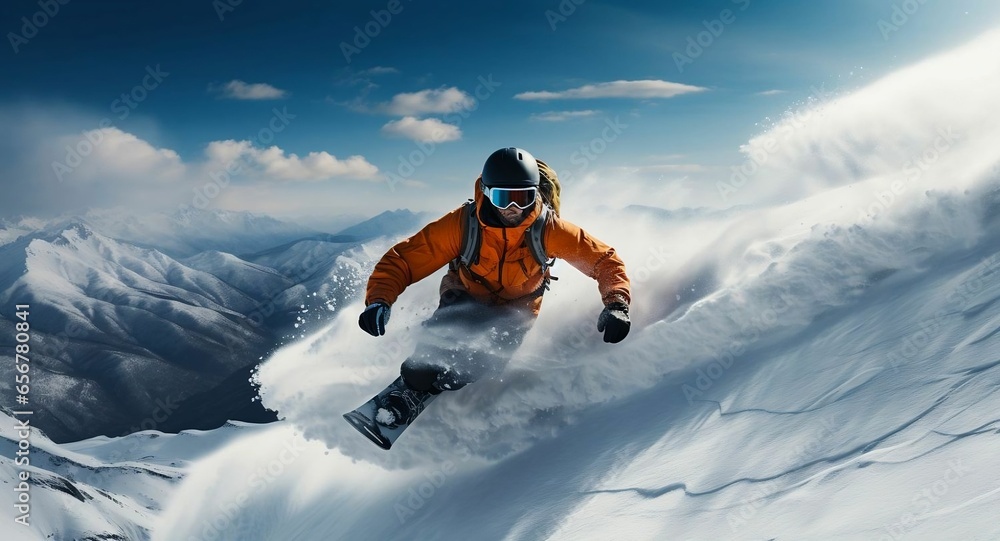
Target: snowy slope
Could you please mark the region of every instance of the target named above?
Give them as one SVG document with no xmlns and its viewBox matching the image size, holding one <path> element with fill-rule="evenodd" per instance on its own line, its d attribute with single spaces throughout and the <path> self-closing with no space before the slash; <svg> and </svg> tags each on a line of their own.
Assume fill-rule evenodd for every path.
<svg viewBox="0 0 1000 541">
<path fill-rule="evenodd" d="M 294 280 L 274 268 L 255 264 L 228 253 L 215 251 L 207 251 L 183 260 L 184 265 L 210 274 L 218 278 L 222 281 L 253 298 L 257 299 L 272 295 L 294 285 Z"/>
<path fill-rule="evenodd" d="M 0 475 L 5 486 L 0 497 L 0 506 L 13 510 L 15 493 L 10 483 L 22 472 L 28 472 L 30 501 L 28 527 L 6 520 L 0 530 L 5 541 L 33 540 L 41 538 L 40 532 L 45 532 L 52 539 L 112 539 L 137 541 L 149 538 L 149 530 L 189 465 L 231 440 L 237 439 L 242 430 L 253 426 L 240 423 L 231 424 L 210 433 L 194 431 L 165 435 L 149 431 L 118 438 L 101 437 L 65 445 L 56 445 L 37 430 L 32 431 L 28 466 L 15 464 L 18 436 L 13 428 L 16 422 L 7 412 L 0 412 Z"/>
<path fill-rule="evenodd" d="M 989 539 L 1000 538 L 995 512 L 1000 504 L 1000 392 L 1000 227 L 999 112 L 994 100 L 1000 93 L 1000 33 L 992 33 L 949 53 L 896 73 L 852 94 L 816 106 L 805 126 L 778 125 L 747 144 L 748 155 L 769 137 L 784 139 L 748 189 L 800 194 L 800 200 L 768 208 L 747 208 L 738 213 L 665 220 L 649 215 L 594 216 L 579 200 L 564 213 L 619 247 L 634 279 L 636 324 L 628 341 L 616 346 L 602 344 L 592 325 L 599 308 L 593 284 L 564 266 L 536 328 L 502 381 L 481 382 L 437 400 L 389 454 L 374 448 L 338 418 L 392 379 L 421 321 L 437 302 L 432 278 L 412 289 L 395 306 L 386 338 L 363 337 L 356 328 L 357 302 L 324 328 L 274 354 L 260 372 L 264 402 L 287 419 L 253 438 L 254 445 L 226 448 L 192 471 L 158 525 L 156 539 L 203 538 L 218 506 L 241 497 L 239 511 L 228 515 L 226 539 Z M 298 449 L 280 477 L 249 492 L 241 482 L 226 483 L 281 455 L 283 444 Z"/>
</svg>

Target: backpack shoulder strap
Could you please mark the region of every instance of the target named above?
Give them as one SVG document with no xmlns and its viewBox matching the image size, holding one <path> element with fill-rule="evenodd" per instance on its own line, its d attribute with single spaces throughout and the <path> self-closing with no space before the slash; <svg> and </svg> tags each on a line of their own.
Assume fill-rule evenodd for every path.
<svg viewBox="0 0 1000 541">
<path fill-rule="evenodd" d="M 479 221 L 476 215 L 476 206 L 474 200 L 469 200 L 463 207 L 462 217 L 463 227 L 462 237 L 458 260 L 460 264 L 467 267 L 474 264 L 478 263 L 480 250 L 482 241 L 482 236 Z"/>
<path fill-rule="evenodd" d="M 548 205 L 544 205 L 542 210 L 528 229 L 527 233 L 528 247 L 534 258 L 542 267 L 543 274 L 555 261 L 554 258 L 550 260 L 547 253 L 544 242 L 544 235 L 545 229 L 551 217 L 552 211 Z"/>
</svg>

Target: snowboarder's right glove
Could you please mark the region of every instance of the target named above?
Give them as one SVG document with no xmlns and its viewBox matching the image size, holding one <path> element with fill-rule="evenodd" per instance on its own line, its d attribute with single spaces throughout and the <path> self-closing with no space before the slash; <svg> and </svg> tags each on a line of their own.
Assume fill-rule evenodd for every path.
<svg viewBox="0 0 1000 541">
<path fill-rule="evenodd" d="M 359 318 L 359 326 L 366 332 L 374 336 L 385 335 L 385 328 L 390 316 L 390 305 L 381 301 L 376 301 L 366 307 Z"/>
<path fill-rule="evenodd" d="M 622 302 L 611 302 L 605 308 L 599 316 L 597 328 L 599 332 L 604 332 L 604 341 L 610 343 L 618 343 L 626 337 L 630 329 L 630 320 L 628 314 L 628 305 Z"/>
</svg>

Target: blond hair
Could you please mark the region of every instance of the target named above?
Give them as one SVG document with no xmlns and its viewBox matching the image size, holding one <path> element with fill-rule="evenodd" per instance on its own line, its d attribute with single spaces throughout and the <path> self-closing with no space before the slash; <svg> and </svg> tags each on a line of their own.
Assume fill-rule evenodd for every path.
<svg viewBox="0 0 1000 541">
<path fill-rule="evenodd" d="M 557 217 L 559 216 L 560 208 L 560 200 L 561 186 L 556 173 L 548 164 L 536 158 L 540 175 L 540 181 L 539 190 L 542 196 L 544 202 L 548 204 L 554 211 Z"/>
</svg>

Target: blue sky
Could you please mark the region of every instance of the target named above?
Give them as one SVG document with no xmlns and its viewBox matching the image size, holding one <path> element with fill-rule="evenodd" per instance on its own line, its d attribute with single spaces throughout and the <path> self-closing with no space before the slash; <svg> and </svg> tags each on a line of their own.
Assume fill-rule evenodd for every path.
<svg viewBox="0 0 1000 541">
<path fill-rule="evenodd" d="M 209 0 L 150 3 L 38 0 L 6 2 L 0 9 L 0 24 L 7 38 L 1 55 L 0 118 L 8 127 L 0 136 L 1 182 L 8 194 L 0 205 L 0 215 L 64 212 L 91 206 L 172 207 L 188 205 L 266 212 L 282 216 L 352 213 L 368 215 L 398 207 L 444 212 L 463 201 L 485 157 L 496 148 L 513 145 L 528 149 L 571 178 L 598 173 L 606 184 L 679 183 L 710 184 L 742 160 L 738 147 L 786 111 L 802 106 L 817 89 L 845 92 L 917 60 L 959 44 L 1000 23 L 1000 3 L 981 0 L 829 0 L 809 1 L 718 0 L 682 2 L 523 1 L 519 2 L 356 2 Z M 77 164 L 67 157 L 88 135 L 98 143 Z M 666 207 L 697 206 L 705 202 L 681 196 L 651 203 Z M 365 25 L 375 37 L 354 41 Z M 708 45 L 691 50 L 689 38 Z M 142 100 L 121 100 L 123 92 Z M 345 42 L 356 49 L 345 56 Z M 228 165 L 236 173 L 221 177 Z M 678 53 L 689 56 L 679 67 Z"/>
</svg>

